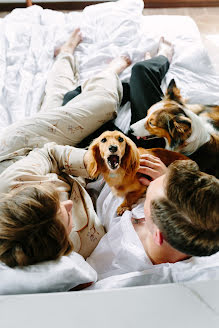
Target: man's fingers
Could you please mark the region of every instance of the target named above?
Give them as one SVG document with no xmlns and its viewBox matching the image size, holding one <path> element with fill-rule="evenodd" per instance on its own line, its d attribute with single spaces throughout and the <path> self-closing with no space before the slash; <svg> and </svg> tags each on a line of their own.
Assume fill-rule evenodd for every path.
<svg viewBox="0 0 219 328">
<path fill-rule="evenodd" d="M 146 186 L 149 186 L 150 182 L 147 178 L 143 177 L 140 177 L 139 179 L 140 183 Z"/>
<path fill-rule="evenodd" d="M 160 162 L 160 158 L 152 155 L 150 154 L 144 154 L 140 155 L 140 160 L 148 160 L 152 162 L 158 163 Z"/>
<path fill-rule="evenodd" d="M 143 166 L 157 169 L 159 165 L 159 164 L 158 162 L 154 162 L 150 160 L 142 159 L 140 159 L 140 166 Z"/>
<path fill-rule="evenodd" d="M 140 166 L 140 169 L 139 167 L 138 172 L 149 176 L 153 179 L 156 178 L 157 172 L 157 171 L 151 168 L 143 166 Z"/>
<path fill-rule="evenodd" d="M 138 170 L 138 172 L 148 176 L 153 180 L 157 178 L 166 172 L 167 169 L 164 163 L 159 158 L 149 154 L 145 154 L 140 157 L 140 166 Z"/>
</svg>

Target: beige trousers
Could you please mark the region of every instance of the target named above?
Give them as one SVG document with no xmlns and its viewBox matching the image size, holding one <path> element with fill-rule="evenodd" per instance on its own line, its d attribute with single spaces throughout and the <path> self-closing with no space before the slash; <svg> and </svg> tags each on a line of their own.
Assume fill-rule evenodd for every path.
<svg viewBox="0 0 219 328">
<path fill-rule="evenodd" d="M 0 137 L 0 173 L 13 162 L 21 158 L 34 148 L 42 147 L 46 142 L 55 142 L 58 144 L 75 146 L 83 139 L 93 132 L 106 122 L 112 119 L 116 116 L 117 109 L 120 104 L 122 97 L 122 86 L 117 74 L 107 70 L 88 80 L 82 86 L 82 93 L 68 102 L 65 106 L 61 106 L 63 99 L 65 93 L 77 87 L 78 79 L 78 73 L 75 58 L 71 54 L 65 53 L 61 53 L 57 58 L 48 77 L 43 104 L 40 112 L 32 117 L 17 122 L 4 129 Z"/>
</svg>

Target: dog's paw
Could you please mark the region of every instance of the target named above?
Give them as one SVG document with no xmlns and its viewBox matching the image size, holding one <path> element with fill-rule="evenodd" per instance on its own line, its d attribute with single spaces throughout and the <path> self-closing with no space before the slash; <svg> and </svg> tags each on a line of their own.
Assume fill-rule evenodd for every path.
<svg viewBox="0 0 219 328">
<path fill-rule="evenodd" d="M 120 205 L 117 209 L 117 215 L 120 216 L 127 210 L 131 210 L 131 207 L 127 206 L 124 206 Z"/>
</svg>

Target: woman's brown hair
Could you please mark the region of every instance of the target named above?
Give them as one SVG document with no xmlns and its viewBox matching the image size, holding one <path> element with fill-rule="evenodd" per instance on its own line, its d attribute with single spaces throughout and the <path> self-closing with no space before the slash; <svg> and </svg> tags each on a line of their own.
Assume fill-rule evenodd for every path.
<svg viewBox="0 0 219 328">
<path fill-rule="evenodd" d="M 200 172 L 196 163 L 192 161 L 177 161 L 169 166 L 166 178 L 165 185 L 166 198 L 159 199 L 152 202 L 151 209 L 152 218 L 155 223 L 163 234 L 165 240 L 173 247 L 186 254 L 196 256 L 207 256 L 216 253 L 219 249 L 219 180 L 213 176 Z"/>
<path fill-rule="evenodd" d="M 58 193 L 51 183 L 41 185 L 29 186 L 15 190 L 3 197 L 0 201 L 0 260 L 11 267 L 18 266 L 24 266 L 44 261 L 53 260 L 67 254 L 74 248 L 69 238 L 66 229 L 57 214 L 60 207 L 60 202 Z"/>
</svg>

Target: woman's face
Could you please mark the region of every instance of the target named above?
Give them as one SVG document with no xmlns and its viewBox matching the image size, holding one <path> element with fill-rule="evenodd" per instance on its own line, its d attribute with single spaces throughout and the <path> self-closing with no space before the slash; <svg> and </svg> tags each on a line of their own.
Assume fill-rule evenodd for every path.
<svg viewBox="0 0 219 328">
<path fill-rule="evenodd" d="M 58 212 L 60 219 L 63 223 L 69 235 L 71 231 L 73 226 L 72 217 L 72 210 L 73 202 L 70 200 L 66 200 L 68 201 L 61 201 L 60 204 L 60 208 Z"/>
</svg>

